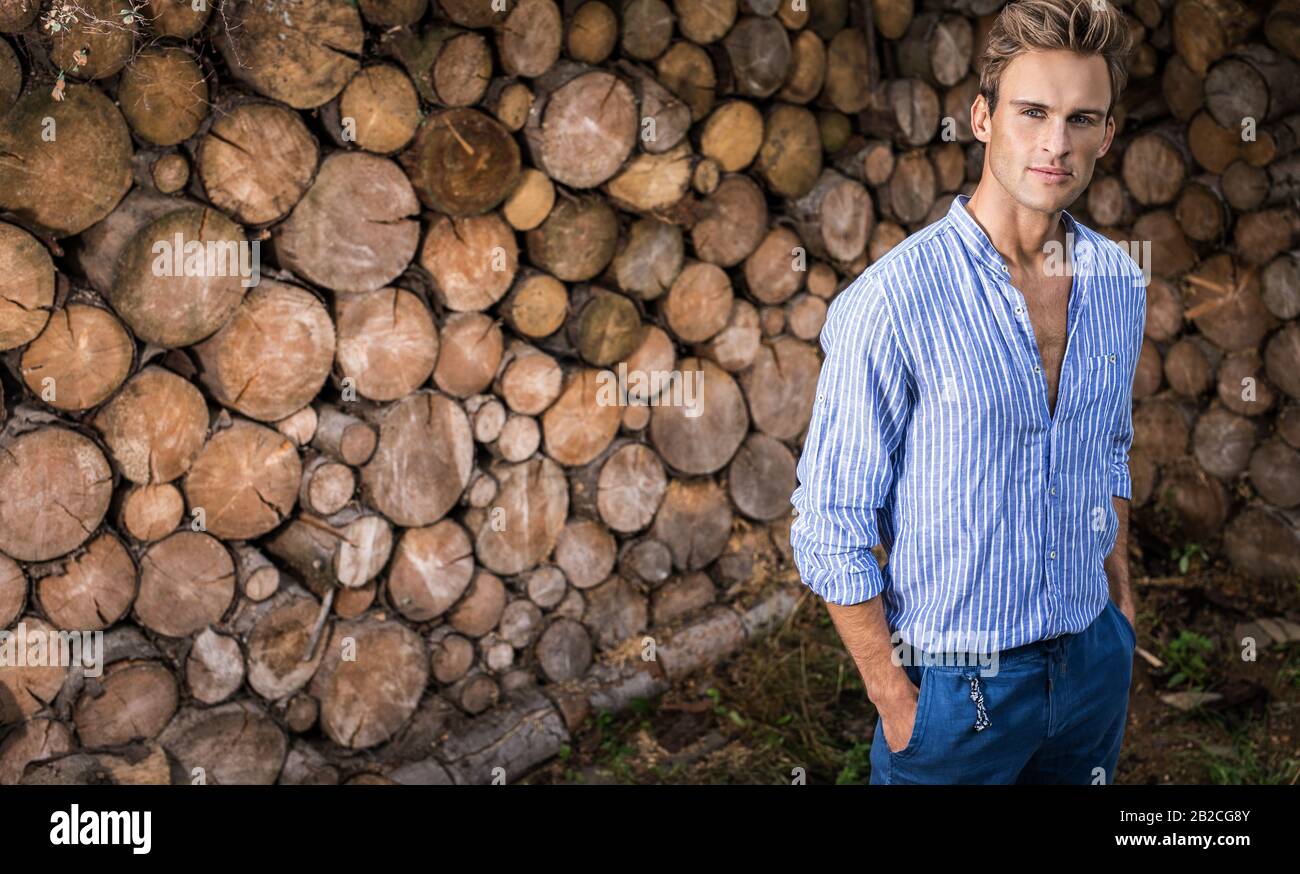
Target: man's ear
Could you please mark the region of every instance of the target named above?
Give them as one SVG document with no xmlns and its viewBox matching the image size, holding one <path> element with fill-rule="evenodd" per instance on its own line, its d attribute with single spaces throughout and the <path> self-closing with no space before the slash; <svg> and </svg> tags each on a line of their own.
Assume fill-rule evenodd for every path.
<svg viewBox="0 0 1300 874">
<path fill-rule="evenodd" d="M 1108 115 L 1106 122 L 1106 132 L 1102 143 L 1095 158 L 1099 159 L 1106 154 L 1113 140 L 1115 129 L 1115 123 L 1113 115 Z"/>
<path fill-rule="evenodd" d="M 971 108 L 970 126 L 973 134 L 978 141 L 986 143 L 990 142 L 992 134 L 991 129 L 991 112 L 984 94 L 977 94 Z"/>
</svg>

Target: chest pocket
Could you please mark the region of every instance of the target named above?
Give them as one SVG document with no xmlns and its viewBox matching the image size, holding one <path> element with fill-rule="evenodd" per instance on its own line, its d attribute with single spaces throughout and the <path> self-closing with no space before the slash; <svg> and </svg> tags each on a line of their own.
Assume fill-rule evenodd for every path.
<svg viewBox="0 0 1300 874">
<path fill-rule="evenodd" d="M 1082 356 L 1082 366 L 1079 371 L 1081 384 L 1077 387 L 1081 404 L 1080 411 L 1085 411 L 1089 408 L 1100 406 L 1107 409 L 1115 403 L 1121 394 L 1121 381 L 1122 361 L 1117 351 L 1101 351 L 1094 349 Z"/>
</svg>

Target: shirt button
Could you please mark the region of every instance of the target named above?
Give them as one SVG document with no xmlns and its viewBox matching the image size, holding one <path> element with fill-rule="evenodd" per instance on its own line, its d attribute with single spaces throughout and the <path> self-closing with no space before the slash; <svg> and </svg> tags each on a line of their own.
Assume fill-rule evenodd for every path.
<svg viewBox="0 0 1300 874">
<path fill-rule="evenodd" d="M 1003 273 L 1009 273 L 1008 269 L 1004 264 L 1001 268 L 1001 269 Z"/>
<path fill-rule="evenodd" d="M 1113 363 L 1116 359 L 1116 355 L 1112 352 L 1109 356 L 1108 360 Z"/>
<path fill-rule="evenodd" d="M 1049 491 L 1050 495 L 1056 495 L 1057 491 L 1055 487 L 1051 487 Z"/>
<path fill-rule="evenodd" d="M 1023 313 L 1023 308 L 1019 306 L 1017 306 L 1015 310 L 1016 314 L 1019 315 Z"/>
<path fill-rule="evenodd" d="M 1036 365 L 1034 368 L 1034 373 L 1039 373 L 1041 370 L 1040 366 Z"/>
<path fill-rule="evenodd" d="M 1052 549 L 1049 553 L 1049 558 L 1051 559 L 1055 559 L 1056 555 L 1056 551 Z"/>
</svg>

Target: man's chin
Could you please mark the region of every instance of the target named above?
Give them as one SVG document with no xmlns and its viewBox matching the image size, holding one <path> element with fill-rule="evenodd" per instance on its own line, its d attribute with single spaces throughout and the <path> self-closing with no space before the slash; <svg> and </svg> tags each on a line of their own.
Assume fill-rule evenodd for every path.
<svg viewBox="0 0 1300 874">
<path fill-rule="evenodd" d="M 1067 208 L 1078 198 L 1079 191 L 1072 181 L 1058 185 L 1046 186 L 1032 182 L 1020 187 L 1016 195 L 1016 200 L 1026 207 L 1046 213 L 1055 213 Z"/>
</svg>

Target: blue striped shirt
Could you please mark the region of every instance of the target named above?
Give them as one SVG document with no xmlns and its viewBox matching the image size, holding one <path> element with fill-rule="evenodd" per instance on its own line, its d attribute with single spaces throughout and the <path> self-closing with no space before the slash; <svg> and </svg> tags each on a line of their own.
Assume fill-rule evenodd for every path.
<svg viewBox="0 0 1300 874">
<path fill-rule="evenodd" d="M 1119 524 L 1110 496 L 1130 498 L 1131 392 L 1145 322 L 1146 300 L 1144 274 L 1124 249 L 1063 213 L 1070 253 L 1060 252 L 1064 271 L 1073 273 L 1067 316 L 1067 337 L 1055 405 L 1049 414 L 1046 380 L 1024 297 L 1012 284 L 1003 259 L 966 207 L 967 197 L 959 194 L 945 217 L 909 237 L 865 270 L 831 302 L 820 338 L 825 355 L 791 500 L 796 512 L 789 538 L 803 583 L 830 603 L 849 605 L 881 595 L 889 627 L 911 645 L 933 652 L 991 652 L 1085 629 L 1105 606 L 1109 590 L 1103 563 L 1115 543 Z M 889 555 L 882 570 L 870 549 L 879 542 Z"/>
</svg>

